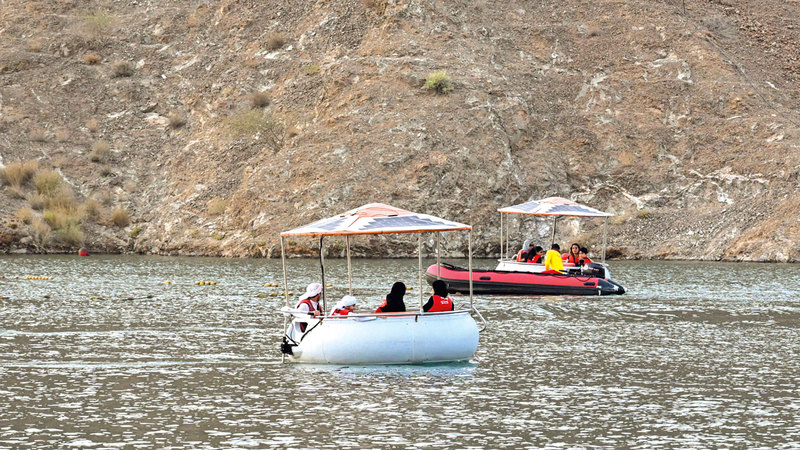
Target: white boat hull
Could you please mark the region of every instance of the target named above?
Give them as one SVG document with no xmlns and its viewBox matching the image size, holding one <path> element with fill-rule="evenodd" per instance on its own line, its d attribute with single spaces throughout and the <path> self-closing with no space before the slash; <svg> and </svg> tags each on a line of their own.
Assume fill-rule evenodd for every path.
<svg viewBox="0 0 800 450">
<path fill-rule="evenodd" d="M 320 321 L 316 319 L 301 319 L 309 324 L 304 335 L 297 346 L 292 347 L 292 354 L 287 356 L 291 362 L 327 364 L 415 364 L 460 361 L 469 360 L 476 352 L 479 340 L 478 326 L 468 310 L 442 313 L 371 314 L 327 317 Z"/>
</svg>

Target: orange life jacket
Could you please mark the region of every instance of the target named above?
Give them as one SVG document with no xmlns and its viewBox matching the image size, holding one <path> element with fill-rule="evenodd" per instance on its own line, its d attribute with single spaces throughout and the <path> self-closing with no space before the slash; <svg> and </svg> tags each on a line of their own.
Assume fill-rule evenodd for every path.
<svg viewBox="0 0 800 450">
<path fill-rule="evenodd" d="M 570 264 L 577 265 L 579 260 L 578 258 L 571 254 L 565 254 L 566 257 L 562 258 L 564 262 Z"/>
<path fill-rule="evenodd" d="M 321 311 L 319 304 L 319 302 L 317 302 L 317 306 L 315 307 L 310 299 L 304 299 L 298 303 L 296 309 L 297 307 L 298 310 L 300 305 L 305 304 L 308 306 L 310 315 L 313 315 L 314 311 Z"/>
<path fill-rule="evenodd" d="M 454 305 L 452 301 L 448 296 L 443 298 L 437 295 L 432 295 L 433 303 L 431 307 L 427 312 L 431 312 L 454 311 Z"/>
<path fill-rule="evenodd" d="M 523 249 L 521 250 L 520 250 L 516 256 L 516 262 L 524 262 L 523 253 L 527 253 L 527 250 Z"/>
<path fill-rule="evenodd" d="M 343 309 L 335 308 L 331 314 L 332 315 L 341 315 L 345 316 L 349 314 L 350 312 L 350 310 L 342 308 Z"/>
</svg>

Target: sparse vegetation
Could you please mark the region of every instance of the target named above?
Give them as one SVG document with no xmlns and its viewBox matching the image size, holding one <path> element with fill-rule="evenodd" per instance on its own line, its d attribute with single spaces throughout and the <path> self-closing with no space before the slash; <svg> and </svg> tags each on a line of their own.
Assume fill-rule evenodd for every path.
<svg viewBox="0 0 800 450">
<path fill-rule="evenodd" d="M 38 169 L 38 162 L 34 161 L 28 161 L 24 162 L 20 161 L 14 161 L 0 170 L 0 177 L 3 183 L 9 185 L 18 189 L 30 180 Z"/>
<path fill-rule="evenodd" d="M 186 118 L 177 111 L 173 111 L 167 115 L 168 127 L 172 129 L 182 128 L 186 123 Z"/>
<path fill-rule="evenodd" d="M 251 95 L 250 100 L 251 104 L 253 108 L 264 108 L 270 104 L 270 98 L 267 92 L 256 92 Z"/>
<path fill-rule="evenodd" d="M 107 32 L 116 19 L 99 9 L 91 13 L 84 15 L 82 26 L 85 32 L 93 37 L 97 37 Z"/>
<path fill-rule="evenodd" d="M 34 210 L 29 207 L 24 207 L 17 210 L 16 215 L 17 219 L 26 224 L 31 224 L 36 216 Z"/>
<path fill-rule="evenodd" d="M 115 61 L 112 65 L 111 70 L 112 68 L 111 76 L 114 78 L 127 77 L 131 77 L 134 73 L 134 69 L 133 65 L 129 62 L 125 61 Z"/>
<path fill-rule="evenodd" d="M 138 237 L 142 230 L 141 226 L 136 225 L 131 231 L 130 230 L 129 236 L 134 239 Z"/>
<path fill-rule="evenodd" d="M 320 66 L 317 64 L 309 64 L 311 65 L 306 65 L 304 68 L 305 73 L 308 75 L 314 75 L 318 74 L 320 70 Z"/>
<path fill-rule="evenodd" d="M 95 53 L 88 53 L 83 56 L 83 61 L 88 65 L 95 65 L 100 63 L 101 59 L 101 57 Z"/>
<path fill-rule="evenodd" d="M 34 142 L 47 142 L 47 132 L 43 128 L 37 127 L 30 130 L 29 135 L 30 140 Z"/>
<path fill-rule="evenodd" d="M 63 228 L 56 230 L 53 235 L 53 240 L 58 243 L 65 246 L 73 247 L 82 245 L 85 240 L 85 235 L 79 224 L 70 222 Z"/>
<path fill-rule="evenodd" d="M 87 120 L 85 125 L 88 131 L 92 132 L 93 133 L 97 131 L 99 127 L 99 123 L 97 119 L 96 118 L 92 118 Z"/>
<path fill-rule="evenodd" d="M 227 207 L 227 201 L 223 199 L 214 197 L 207 204 L 207 212 L 211 215 L 218 215 L 223 213 Z"/>
<path fill-rule="evenodd" d="M 56 130 L 55 135 L 55 139 L 59 142 L 64 142 L 68 141 L 70 137 L 70 133 L 68 129 L 64 128 L 60 128 Z"/>
<path fill-rule="evenodd" d="M 28 204 L 35 210 L 41 211 L 44 208 L 47 198 L 43 195 L 39 193 L 32 193 L 27 196 Z"/>
<path fill-rule="evenodd" d="M 103 140 L 99 140 L 92 145 L 92 149 L 89 155 L 91 162 L 100 162 L 106 159 L 110 152 L 111 145 L 108 142 Z"/>
<path fill-rule="evenodd" d="M 30 227 L 29 235 L 32 239 L 33 243 L 37 248 L 41 249 L 49 244 L 50 238 L 52 231 L 51 227 L 42 219 L 36 218 L 33 222 Z"/>
<path fill-rule="evenodd" d="M 255 136 L 259 137 L 265 141 L 266 145 L 276 152 L 282 147 L 285 135 L 285 129 L 283 124 L 279 119 L 260 110 L 253 109 L 238 113 L 226 119 L 226 124 L 233 137 Z"/>
<path fill-rule="evenodd" d="M 111 214 L 111 222 L 118 227 L 122 228 L 128 226 L 130 223 L 130 217 L 128 212 L 125 208 L 118 207 L 113 210 Z"/>
<path fill-rule="evenodd" d="M 34 175 L 33 180 L 34 183 L 38 192 L 46 197 L 49 197 L 59 190 L 61 185 L 61 177 L 57 172 L 47 169 L 38 172 Z"/>
<path fill-rule="evenodd" d="M 101 205 L 97 200 L 93 198 L 89 198 L 83 203 L 82 208 L 84 217 L 89 220 L 94 221 L 101 217 L 103 210 Z"/>
<path fill-rule="evenodd" d="M 285 38 L 281 33 L 273 32 L 267 36 L 266 44 L 266 48 L 271 51 L 274 51 L 279 49 L 285 45 Z"/>
<path fill-rule="evenodd" d="M 637 218 L 641 219 L 645 219 L 646 218 L 650 215 L 650 211 L 646 209 L 642 209 L 637 211 Z"/>
<path fill-rule="evenodd" d="M 429 74 L 426 78 L 424 89 L 431 90 L 438 94 L 446 94 L 454 90 L 451 77 L 447 74 L 446 69 Z"/>
<path fill-rule="evenodd" d="M 32 52 L 39 52 L 41 51 L 43 47 L 43 43 L 42 39 L 35 38 L 37 39 L 31 39 L 28 43 L 28 50 Z"/>
</svg>

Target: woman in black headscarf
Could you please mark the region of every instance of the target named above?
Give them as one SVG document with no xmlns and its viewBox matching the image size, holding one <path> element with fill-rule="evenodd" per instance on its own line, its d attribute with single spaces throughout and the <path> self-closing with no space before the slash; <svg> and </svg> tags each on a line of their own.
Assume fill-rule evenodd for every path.
<svg viewBox="0 0 800 450">
<path fill-rule="evenodd" d="M 406 292 L 406 287 L 404 283 L 400 282 L 397 282 L 392 285 L 391 291 L 386 297 L 383 303 L 376 309 L 375 313 L 401 312 L 405 312 L 406 308 L 403 299 Z"/>
</svg>

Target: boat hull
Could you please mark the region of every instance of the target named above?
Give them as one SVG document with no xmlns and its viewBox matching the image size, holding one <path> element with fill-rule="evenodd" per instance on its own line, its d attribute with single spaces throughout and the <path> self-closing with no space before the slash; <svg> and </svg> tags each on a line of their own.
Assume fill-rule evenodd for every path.
<svg viewBox="0 0 800 450">
<path fill-rule="evenodd" d="M 479 329 L 469 310 L 451 312 L 422 314 L 416 313 L 334 316 L 318 320 L 312 319 L 298 346 L 293 347 L 288 359 L 293 362 L 324 364 L 417 364 L 462 361 L 469 360 L 477 351 Z"/>
<path fill-rule="evenodd" d="M 613 280 L 577 274 L 552 274 L 537 272 L 524 272 L 473 270 L 472 275 L 473 294 L 557 295 L 616 295 L 625 293 L 625 289 Z M 430 285 L 437 279 L 443 279 L 448 285 L 449 293 L 469 293 L 469 270 L 442 263 L 440 270 L 435 263 L 427 269 L 425 277 Z"/>
</svg>

